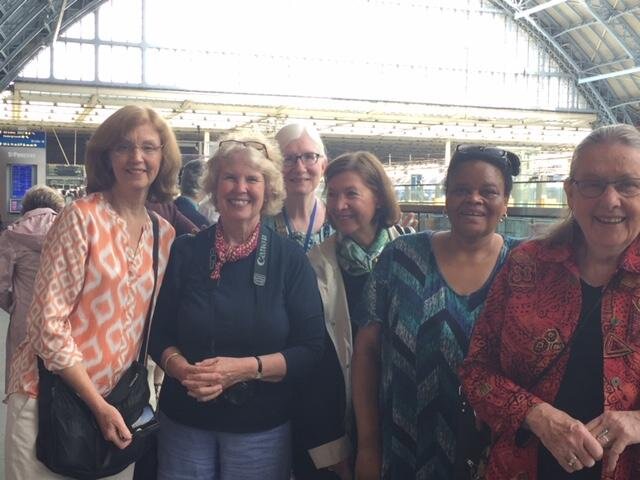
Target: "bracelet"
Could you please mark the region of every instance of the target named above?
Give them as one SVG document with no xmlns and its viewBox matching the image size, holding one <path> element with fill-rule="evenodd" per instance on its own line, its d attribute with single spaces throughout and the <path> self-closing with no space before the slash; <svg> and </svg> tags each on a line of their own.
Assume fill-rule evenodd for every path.
<svg viewBox="0 0 640 480">
<path fill-rule="evenodd" d="M 176 357 L 181 355 L 181 353 L 179 352 L 174 352 L 168 356 L 165 360 L 164 363 L 164 367 L 163 369 L 166 373 L 168 365 L 170 361 L 171 360 Z"/>
<path fill-rule="evenodd" d="M 254 378 L 258 380 L 262 379 L 263 377 L 263 367 L 261 359 L 259 356 L 254 356 L 257 362 L 257 370 L 256 374 Z"/>
</svg>

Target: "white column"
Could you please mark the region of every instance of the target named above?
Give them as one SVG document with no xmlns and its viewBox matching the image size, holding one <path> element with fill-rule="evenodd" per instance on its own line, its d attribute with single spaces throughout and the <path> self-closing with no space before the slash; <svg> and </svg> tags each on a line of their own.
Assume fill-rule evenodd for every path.
<svg viewBox="0 0 640 480">
<path fill-rule="evenodd" d="M 207 160 L 210 156 L 210 132 L 207 130 L 204 131 L 203 140 L 203 155 Z"/>
</svg>

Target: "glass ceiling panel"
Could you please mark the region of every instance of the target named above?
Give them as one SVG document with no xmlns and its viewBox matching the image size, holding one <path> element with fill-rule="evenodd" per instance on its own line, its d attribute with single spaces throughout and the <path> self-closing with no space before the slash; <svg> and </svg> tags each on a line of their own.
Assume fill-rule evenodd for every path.
<svg viewBox="0 0 640 480">
<path fill-rule="evenodd" d="M 162 88 L 274 95 L 290 95 L 429 103 L 434 104 L 561 110 L 588 110 L 587 103 L 579 93 L 572 78 L 563 73 L 543 49 L 500 10 L 483 0 L 416 1 L 356 0 L 218 0 L 181 0 L 111 0 L 67 30 L 62 38 L 68 38 L 70 43 L 58 44 L 54 53 L 53 78 L 103 84 L 127 84 L 144 88 Z M 20 75 L 26 79 L 47 77 L 45 53 L 41 53 Z M 95 49 L 82 42 L 94 38 L 96 23 L 98 27 L 99 56 L 95 57 Z M 289 22 L 284 19 L 296 17 L 304 21 Z"/>
<path fill-rule="evenodd" d="M 98 13 L 99 36 L 100 40 L 139 43 L 142 39 L 142 0 L 111 0 L 100 7 Z M 171 14 L 165 10 L 164 24 L 172 18 Z M 174 3 L 174 9 L 180 9 L 178 4 Z"/>
</svg>

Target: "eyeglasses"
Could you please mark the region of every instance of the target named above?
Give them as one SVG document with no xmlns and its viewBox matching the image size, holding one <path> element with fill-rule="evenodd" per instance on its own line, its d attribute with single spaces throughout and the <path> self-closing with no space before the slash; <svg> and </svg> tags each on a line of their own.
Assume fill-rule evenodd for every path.
<svg viewBox="0 0 640 480">
<path fill-rule="evenodd" d="M 587 198 L 596 198 L 600 196 L 605 192 L 608 185 L 612 185 L 615 190 L 623 197 L 633 197 L 640 194 L 640 178 L 627 178 L 611 181 L 599 180 L 595 179 L 591 180 L 583 180 L 579 181 L 571 178 L 570 182 L 576 186 L 580 194 Z"/>
<path fill-rule="evenodd" d="M 320 154 L 313 152 L 305 152 L 298 155 L 289 155 L 285 156 L 283 162 L 284 166 L 290 167 L 296 164 L 301 159 L 306 166 L 311 166 L 317 163 L 318 159 L 322 156 Z"/>
<path fill-rule="evenodd" d="M 219 148 L 233 148 L 240 145 L 246 148 L 252 148 L 263 153 L 266 158 L 269 159 L 267 148 L 263 143 L 255 141 L 250 141 L 228 140 L 223 141 L 219 142 Z"/>
<path fill-rule="evenodd" d="M 127 156 L 131 155 L 135 153 L 136 149 L 140 149 L 143 155 L 149 157 L 157 155 L 163 147 L 163 145 L 146 144 L 139 145 L 131 143 L 124 142 L 116 145 L 112 150 L 116 155 L 121 156 Z"/>
</svg>

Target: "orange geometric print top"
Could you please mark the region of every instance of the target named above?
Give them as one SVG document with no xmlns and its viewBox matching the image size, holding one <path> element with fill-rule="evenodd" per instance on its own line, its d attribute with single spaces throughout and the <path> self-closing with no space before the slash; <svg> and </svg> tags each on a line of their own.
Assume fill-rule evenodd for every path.
<svg viewBox="0 0 640 480">
<path fill-rule="evenodd" d="M 11 362 L 13 372 L 9 380 L 8 394 L 20 392 L 36 398 L 38 393 L 38 376 L 36 355 L 42 358 L 47 369 L 56 372 L 82 362 L 98 391 L 104 396 L 109 392 L 138 354 L 145 320 L 153 286 L 153 233 L 150 218 L 146 222 L 138 245 L 131 246 L 125 222 L 99 192 L 77 200 L 63 210 L 47 235 L 41 257 L 41 265 L 35 281 L 33 298 L 27 318 L 28 328 L 27 339 L 20 346 Z M 173 226 L 159 217 L 159 257 L 156 296 L 165 271 L 171 244 L 175 235 Z"/>
</svg>

